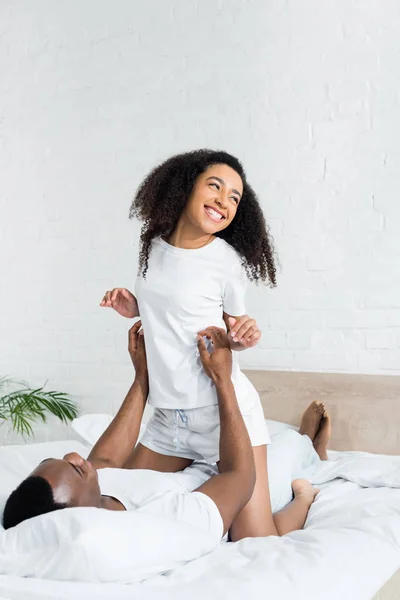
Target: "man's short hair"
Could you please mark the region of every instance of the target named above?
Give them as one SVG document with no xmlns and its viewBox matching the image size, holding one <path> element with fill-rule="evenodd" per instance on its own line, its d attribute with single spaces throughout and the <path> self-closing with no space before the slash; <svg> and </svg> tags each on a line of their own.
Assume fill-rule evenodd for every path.
<svg viewBox="0 0 400 600">
<path fill-rule="evenodd" d="M 53 495 L 53 491 L 48 481 L 42 477 L 38 476 L 30 476 L 23 481 L 11 494 L 8 499 L 5 506 L 3 516 L 3 527 L 6 529 L 13 527 L 25 520 L 39 515 L 67 507 L 67 504 L 55 503 Z"/>
</svg>

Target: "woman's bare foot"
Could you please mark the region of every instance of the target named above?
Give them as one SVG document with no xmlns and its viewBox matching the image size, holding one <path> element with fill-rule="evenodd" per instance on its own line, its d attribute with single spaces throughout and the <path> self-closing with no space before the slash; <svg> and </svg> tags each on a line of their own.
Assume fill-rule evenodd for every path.
<svg viewBox="0 0 400 600">
<path fill-rule="evenodd" d="M 323 416 L 325 409 L 323 403 L 319 401 L 313 401 L 305 411 L 303 414 L 299 432 L 302 435 L 307 435 L 313 442 L 321 425 L 321 420 Z"/>
<path fill-rule="evenodd" d="M 297 479 L 292 482 L 292 487 L 295 498 L 301 498 L 311 506 L 314 501 L 320 490 L 317 488 L 313 487 L 309 481 L 304 479 Z"/>
<path fill-rule="evenodd" d="M 331 437 L 331 419 L 327 412 L 325 411 L 321 421 L 320 427 L 316 436 L 313 441 L 313 445 L 321 460 L 328 460 L 327 450 Z"/>
</svg>

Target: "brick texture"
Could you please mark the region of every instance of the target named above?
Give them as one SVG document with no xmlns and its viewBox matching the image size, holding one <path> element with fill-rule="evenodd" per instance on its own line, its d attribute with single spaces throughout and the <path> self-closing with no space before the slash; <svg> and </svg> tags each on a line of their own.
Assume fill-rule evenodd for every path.
<svg viewBox="0 0 400 600">
<path fill-rule="evenodd" d="M 281 266 L 278 289 L 249 287 L 248 312 L 257 319 L 264 335 L 260 346 L 240 356 L 245 367 L 394 374 L 400 374 L 400 201 L 400 140 L 399 57 L 400 5 L 393 0 L 339 0 L 299 2 L 292 0 L 230 0 L 119 2 L 98 1 L 4 0 L 0 3 L 0 278 L 1 284 L 0 343 L 1 373 L 27 379 L 33 386 L 48 380 L 51 387 L 72 393 L 86 412 L 112 410 L 120 403 L 131 379 L 131 368 L 126 350 L 128 322 L 97 306 L 106 288 L 117 286 L 133 287 L 139 226 L 126 218 L 133 191 L 150 167 L 173 152 L 204 146 L 227 149 L 242 158 L 251 183 L 258 192 L 276 244 Z"/>
</svg>

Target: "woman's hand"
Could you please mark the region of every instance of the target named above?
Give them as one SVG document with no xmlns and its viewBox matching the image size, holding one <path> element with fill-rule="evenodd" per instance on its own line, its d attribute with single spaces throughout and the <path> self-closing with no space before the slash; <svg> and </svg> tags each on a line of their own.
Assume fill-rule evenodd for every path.
<svg viewBox="0 0 400 600">
<path fill-rule="evenodd" d="M 110 307 L 117 311 L 122 316 L 128 318 L 134 318 L 139 316 L 139 311 L 137 301 L 134 295 L 130 291 L 125 288 L 115 288 L 112 290 L 106 292 L 100 304 L 101 307 Z"/>
<path fill-rule="evenodd" d="M 229 331 L 229 337 L 232 350 L 237 350 L 251 348 L 257 345 L 262 335 L 255 320 L 246 315 L 238 317 L 228 317 Z"/>
</svg>

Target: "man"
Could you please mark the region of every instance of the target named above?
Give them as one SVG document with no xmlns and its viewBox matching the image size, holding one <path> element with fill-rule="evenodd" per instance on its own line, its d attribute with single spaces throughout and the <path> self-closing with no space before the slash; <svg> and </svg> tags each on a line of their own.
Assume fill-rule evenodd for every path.
<svg viewBox="0 0 400 600">
<path fill-rule="evenodd" d="M 135 379 L 116 416 L 90 452 L 87 460 L 75 453 L 67 454 L 62 460 L 51 458 L 45 460 L 31 473 L 9 497 L 4 510 L 3 524 L 6 529 L 37 515 L 68 507 L 90 506 L 112 510 L 137 510 L 159 516 L 183 521 L 220 537 L 227 532 L 234 519 L 251 497 L 255 482 L 255 468 L 252 449 L 246 427 L 240 412 L 231 380 L 232 356 L 226 331 L 211 327 L 205 332 L 213 344 L 213 352 L 209 353 L 202 338 L 198 339 L 199 354 L 204 368 L 216 387 L 220 414 L 220 452 L 219 473 L 192 491 L 185 490 L 182 481 L 186 474 L 136 470 L 135 449 L 148 393 L 148 377 L 144 339 L 140 320 L 129 330 L 129 350 L 135 370 Z M 302 418 L 303 433 L 315 436 L 322 418 L 321 408 L 310 407 Z M 312 485 L 305 481 L 299 486 L 308 493 Z M 316 497 L 314 489 L 310 496 Z"/>
<path fill-rule="evenodd" d="M 42 462 L 20 485 L 10 496 L 6 504 L 3 517 L 4 528 L 9 528 L 28 518 L 65 507 L 90 506 L 114 510 L 126 510 L 137 508 L 136 499 L 132 501 L 127 485 L 126 475 L 131 476 L 131 488 L 135 495 L 135 454 L 132 450 L 136 444 L 148 393 L 148 378 L 144 339 L 140 320 L 129 331 L 129 350 L 135 369 L 135 380 L 113 421 L 95 445 L 86 460 L 76 453 L 70 453 L 61 460 L 50 458 Z M 221 537 L 227 530 L 235 517 L 251 496 L 255 481 L 255 470 L 252 450 L 247 431 L 239 410 L 231 380 L 232 357 L 226 332 L 213 327 L 208 333 L 214 347 L 212 355 L 207 351 L 203 339 L 199 339 L 198 344 L 201 359 L 208 376 L 212 379 L 217 389 L 221 422 L 220 459 L 220 474 L 211 478 L 191 493 L 182 493 L 182 486 L 176 482 L 176 474 L 151 473 L 158 482 L 162 481 L 163 494 L 143 498 L 152 514 L 195 523 L 199 527 L 219 529 Z"/>
</svg>

